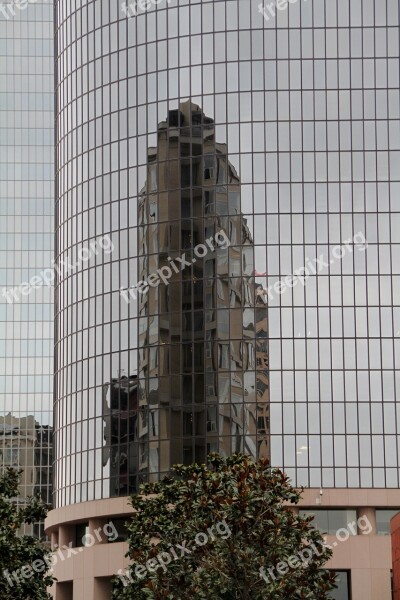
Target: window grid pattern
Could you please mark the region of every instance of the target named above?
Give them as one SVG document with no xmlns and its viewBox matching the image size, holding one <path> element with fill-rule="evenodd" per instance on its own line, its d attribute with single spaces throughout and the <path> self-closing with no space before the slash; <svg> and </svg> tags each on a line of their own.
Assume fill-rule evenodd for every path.
<svg viewBox="0 0 400 600">
<path fill-rule="evenodd" d="M 23 470 L 19 500 L 22 504 L 26 497 L 39 492 L 47 503 L 51 503 L 53 353 L 53 288 L 48 286 L 37 287 L 26 294 L 17 294 L 17 299 L 8 303 L 4 292 L 29 281 L 51 267 L 54 230 L 54 155 L 53 108 L 54 86 L 53 11 L 49 3 L 39 1 L 22 9 L 15 4 L 3 4 L 0 16 L 0 280 L 0 470 L 8 466 Z M 35 524 L 25 532 L 43 535 L 43 525 Z"/>
<path fill-rule="evenodd" d="M 399 384 L 400 302 L 400 193 L 399 13 L 397 0 L 296 2 L 266 22 L 255 1 L 168 2 L 128 20 L 116 3 L 60 0 L 57 4 L 58 89 L 57 148 L 58 155 L 57 256 L 76 256 L 81 244 L 110 233 L 115 248 L 111 256 L 97 256 L 76 273 L 65 275 L 57 287 L 57 473 L 58 505 L 110 495 L 110 474 L 102 464 L 105 422 L 102 389 L 125 374 L 128 381 L 138 372 L 138 306 L 121 301 L 120 290 L 138 282 L 138 225 L 137 198 L 148 176 L 148 148 L 157 147 L 157 125 L 187 97 L 214 120 L 216 140 L 228 147 L 229 159 L 241 178 L 241 209 L 254 241 L 255 269 L 266 288 L 322 255 L 329 267 L 309 277 L 306 284 L 269 297 L 271 448 L 272 464 L 284 467 L 297 484 L 330 487 L 397 487 L 399 474 L 397 389 Z M 366 250 L 353 243 L 341 260 L 330 262 L 334 248 L 361 233 L 369 243 Z"/>
</svg>

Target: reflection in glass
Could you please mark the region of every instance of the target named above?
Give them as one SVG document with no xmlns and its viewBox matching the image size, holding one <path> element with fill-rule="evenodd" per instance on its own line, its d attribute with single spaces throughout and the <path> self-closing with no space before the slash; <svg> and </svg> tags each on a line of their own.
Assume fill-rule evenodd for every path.
<svg viewBox="0 0 400 600">
<path fill-rule="evenodd" d="M 127 495 L 139 490 L 138 473 L 139 455 L 143 461 L 143 452 L 140 452 L 140 440 L 143 429 L 143 422 L 138 417 L 138 396 L 137 375 L 128 378 L 123 376 L 119 379 L 114 379 L 111 383 L 103 385 L 103 419 L 104 425 L 103 434 L 104 444 L 102 454 L 103 468 L 108 468 L 105 472 L 110 481 L 109 493 L 111 497 Z"/>
<path fill-rule="evenodd" d="M 338 587 L 334 590 L 329 593 L 329 597 L 333 600 L 348 600 L 352 597 L 350 596 L 351 584 L 351 580 L 350 571 L 336 571 L 336 583 Z"/>
<path fill-rule="evenodd" d="M 209 451 L 218 451 L 226 455 L 240 451 L 269 457 L 269 405 L 267 308 L 262 289 L 254 280 L 254 253 L 252 236 L 240 209 L 240 177 L 228 159 L 227 146 L 216 141 L 214 122 L 203 113 L 200 107 L 188 101 L 180 105 L 178 110 L 170 110 L 166 121 L 159 124 L 157 147 L 148 149 L 147 181 L 139 196 L 139 278 L 146 282 L 157 271 L 165 280 L 150 285 L 139 299 L 139 312 L 143 321 L 149 320 L 151 327 L 143 326 L 139 335 L 139 373 L 140 405 L 158 416 L 157 428 L 146 433 L 150 448 L 150 463 L 140 465 L 140 474 L 148 473 L 152 480 L 167 472 L 173 463 L 204 462 Z M 150 387 L 155 378 L 163 382 L 164 389 Z M 168 233 L 157 221 L 168 222 Z"/>
</svg>

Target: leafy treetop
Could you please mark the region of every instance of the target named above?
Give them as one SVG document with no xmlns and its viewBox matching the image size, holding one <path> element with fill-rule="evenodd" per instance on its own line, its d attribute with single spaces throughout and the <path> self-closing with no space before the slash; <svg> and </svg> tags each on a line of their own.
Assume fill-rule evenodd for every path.
<svg viewBox="0 0 400 600">
<path fill-rule="evenodd" d="M 115 579 L 113 598 L 120 600 L 141 599 L 196 600 L 234 600 L 238 599 L 265 600 L 327 599 L 334 586 L 334 574 L 322 568 L 331 555 L 331 550 L 325 546 L 321 533 L 311 525 L 311 518 L 300 517 L 290 506 L 299 503 L 301 491 L 294 489 L 283 472 L 269 467 L 267 460 L 261 459 L 256 461 L 246 455 L 236 454 L 227 458 L 212 454 L 207 465 L 174 466 L 171 475 L 157 483 L 142 485 L 140 494 L 130 497 L 135 514 L 129 524 L 129 557 L 133 561 L 128 576 Z M 299 553 L 306 550 L 307 560 L 299 560 Z"/>
<path fill-rule="evenodd" d="M 29 535 L 19 535 L 22 527 L 44 519 L 48 509 L 39 498 L 28 498 L 24 506 L 18 506 L 16 500 L 19 495 L 19 484 L 21 472 L 8 467 L 0 477 L 0 593 L 9 599 L 16 600 L 47 600 L 51 598 L 47 591 L 47 587 L 52 585 L 53 579 L 48 573 L 45 558 L 50 554 L 41 541 Z M 38 570 L 43 565 L 42 571 Z"/>
</svg>

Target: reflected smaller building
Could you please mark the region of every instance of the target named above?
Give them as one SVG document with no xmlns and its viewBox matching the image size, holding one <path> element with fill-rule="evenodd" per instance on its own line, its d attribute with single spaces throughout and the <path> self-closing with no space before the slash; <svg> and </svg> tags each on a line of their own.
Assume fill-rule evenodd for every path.
<svg viewBox="0 0 400 600">
<path fill-rule="evenodd" d="M 36 422 L 35 427 L 36 440 L 35 441 L 35 480 L 34 493 L 40 496 L 47 504 L 52 505 L 52 472 L 53 450 L 53 427 L 46 425 L 42 425 Z"/>
<path fill-rule="evenodd" d="M 110 497 L 125 496 L 137 491 L 139 486 L 138 477 L 139 448 L 138 411 L 138 394 L 137 375 L 128 377 L 123 376 L 103 385 L 103 409 L 104 431 L 103 468 L 109 468 L 108 478 L 110 478 Z"/>
<path fill-rule="evenodd" d="M 270 398 L 269 375 L 269 357 L 268 334 L 268 317 L 267 296 L 261 293 L 263 286 L 256 282 L 255 299 L 255 318 L 256 326 L 255 330 L 256 346 L 256 376 L 257 427 L 258 445 L 258 457 L 266 458 L 270 458 Z"/>
</svg>

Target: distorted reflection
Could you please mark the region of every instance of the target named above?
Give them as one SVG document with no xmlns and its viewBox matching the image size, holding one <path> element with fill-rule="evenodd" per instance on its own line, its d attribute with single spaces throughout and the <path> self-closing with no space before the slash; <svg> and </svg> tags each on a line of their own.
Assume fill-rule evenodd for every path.
<svg viewBox="0 0 400 600">
<path fill-rule="evenodd" d="M 138 472 L 152 480 L 169 471 L 171 465 L 177 463 L 204 462 L 208 452 L 217 451 L 226 455 L 241 451 L 254 455 L 269 456 L 269 412 L 268 327 L 266 300 L 255 280 L 253 239 L 246 220 L 241 212 L 241 186 L 239 174 L 229 160 L 227 145 L 216 141 L 214 121 L 203 113 L 200 107 L 187 101 L 169 112 L 167 120 L 158 125 L 158 145 L 148 149 L 147 180 L 139 196 L 138 213 L 139 239 L 139 279 L 146 281 L 161 268 L 166 275 L 165 283 L 150 285 L 139 298 L 139 347 L 138 404 L 148 418 L 148 427 L 141 430 L 148 443 L 148 460 L 140 461 Z M 144 439 L 138 443 L 145 449 Z"/>
<path fill-rule="evenodd" d="M 138 394 L 137 375 L 128 377 L 123 376 L 103 385 L 103 410 L 104 432 L 103 466 L 108 468 L 107 475 L 110 480 L 110 496 L 116 496 L 127 495 L 138 490 L 138 470 L 139 450 L 138 445 L 141 429 L 138 420 Z"/>
</svg>

